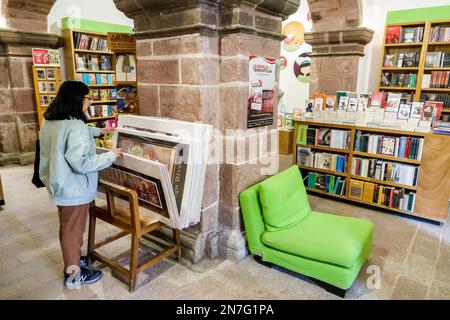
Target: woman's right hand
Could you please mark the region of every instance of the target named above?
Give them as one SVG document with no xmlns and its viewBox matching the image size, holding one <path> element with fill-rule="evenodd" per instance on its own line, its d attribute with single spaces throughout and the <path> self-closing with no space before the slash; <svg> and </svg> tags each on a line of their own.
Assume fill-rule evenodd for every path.
<svg viewBox="0 0 450 320">
<path fill-rule="evenodd" d="M 111 151 L 115 154 L 116 158 L 119 158 L 123 156 L 123 150 L 120 148 L 116 149 L 114 149 Z"/>
</svg>

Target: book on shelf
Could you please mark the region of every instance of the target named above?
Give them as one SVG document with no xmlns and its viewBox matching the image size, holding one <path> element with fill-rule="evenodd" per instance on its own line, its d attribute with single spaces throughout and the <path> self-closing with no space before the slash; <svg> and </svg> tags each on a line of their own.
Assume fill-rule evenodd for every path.
<svg viewBox="0 0 450 320">
<path fill-rule="evenodd" d="M 421 102 L 424 103 L 427 101 L 435 101 L 442 102 L 443 104 L 443 110 L 447 110 L 450 109 L 450 94 L 438 93 L 422 93 L 420 99 Z"/>
<path fill-rule="evenodd" d="M 328 111 L 334 111 L 336 108 L 336 96 L 326 96 L 326 108 L 324 108 Z"/>
<path fill-rule="evenodd" d="M 367 153 L 393 156 L 399 158 L 406 158 L 414 160 L 420 160 L 421 158 L 424 140 L 423 138 L 411 137 L 408 136 L 396 137 L 385 135 L 368 133 L 364 133 L 360 130 L 357 129 L 355 137 L 355 151 Z"/>
<path fill-rule="evenodd" d="M 381 86 L 386 87 L 401 87 L 414 88 L 416 85 L 417 78 L 417 74 L 415 73 L 409 73 L 387 72 L 383 72 L 381 76 Z"/>
<path fill-rule="evenodd" d="M 393 112 L 397 113 L 401 102 L 402 97 L 401 94 L 393 93 L 389 93 L 388 96 L 386 106 L 386 111 L 389 112 Z"/>
<path fill-rule="evenodd" d="M 382 184 L 367 182 L 351 179 L 350 184 L 349 198 L 360 200 L 370 204 L 375 204 L 395 209 L 411 212 L 413 213 L 416 195 L 414 191 L 407 192 L 404 188 L 400 188 L 382 185 Z"/>
<path fill-rule="evenodd" d="M 426 60 L 425 65 L 426 68 L 435 68 L 446 67 L 450 67 L 450 52 L 428 52 L 426 56 Z"/>
<path fill-rule="evenodd" d="M 411 116 L 412 103 L 407 103 L 409 104 L 400 104 L 397 117 L 399 119 L 403 119 L 408 120 Z"/>
<path fill-rule="evenodd" d="M 108 51 L 107 40 L 106 38 L 103 38 L 96 36 L 89 35 L 78 32 L 74 32 L 73 34 L 74 46 L 75 49 L 87 50 L 96 51 Z"/>
<path fill-rule="evenodd" d="M 401 32 L 401 42 L 404 43 L 417 43 L 422 42 L 423 38 L 424 27 L 402 27 Z"/>
<path fill-rule="evenodd" d="M 398 43 L 400 42 L 401 30 L 401 26 L 388 26 L 386 29 L 386 43 L 389 44 L 393 44 Z"/>
<path fill-rule="evenodd" d="M 318 190 L 332 194 L 341 195 L 341 196 L 345 195 L 345 186 L 346 182 L 345 178 L 333 175 L 327 174 L 322 174 L 314 172 L 308 172 L 307 179 L 307 188 Z"/>
<path fill-rule="evenodd" d="M 422 88 L 450 88 L 450 71 L 433 71 L 429 74 L 424 74 L 422 84 Z"/>
<path fill-rule="evenodd" d="M 394 67 L 398 68 L 407 67 L 416 67 L 419 65 L 420 53 L 418 52 L 405 52 L 403 53 L 398 53 L 386 54 L 385 57 L 384 63 L 384 67 Z"/>
<path fill-rule="evenodd" d="M 347 156 L 343 156 L 338 154 L 330 153 L 325 152 L 313 151 L 309 148 L 303 148 L 299 147 L 297 150 L 297 163 L 300 165 L 306 166 L 319 169 L 323 169 L 342 173 L 347 171 L 346 170 Z"/>
<path fill-rule="evenodd" d="M 340 130 L 328 128 L 307 128 L 306 141 L 308 145 L 315 145 L 324 146 L 337 149 L 348 149 L 349 142 L 350 138 L 350 131 L 346 130 Z"/>
<path fill-rule="evenodd" d="M 440 26 L 432 27 L 430 30 L 430 34 L 429 41 L 432 42 L 450 42 L 450 27 L 446 26 L 444 26 L 438 25 Z"/>
<path fill-rule="evenodd" d="M 357 176 L 401 184 L 416 187 L 420 168 L 417 166 L 376 159 L 354 157 L 352 161 L 351 174 Z"/>
</svg>

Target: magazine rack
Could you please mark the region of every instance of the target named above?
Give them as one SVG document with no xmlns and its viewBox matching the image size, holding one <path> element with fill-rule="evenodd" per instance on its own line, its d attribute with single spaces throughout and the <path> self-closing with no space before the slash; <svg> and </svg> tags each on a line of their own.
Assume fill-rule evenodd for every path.
<svg viewBox="0 0 450 320">
<path fill-rule="evenodd" d="M 107 266 L 116 272 L 126 277 L 126 281 L 131 293 L 135 290 L 138 273 L 156 264 L 166 257 L 176 253 L 179 262 L 181 255 L 180 231 L 176 229 L 172 229 L 173 233 L 173 243 L 167 245 L 167 242 L 151 234 L 153 232 L 161 228 L 162 224 L 159 220 L 141 214 L 138 202 L 138 196 L 136 191 L 108 182 L 100 180 L 98 188 L 106 194 L 106 203 L 96 200 L 91 204 L 90 213 L 88 244 L 88 255 L 91 263 L 96 260 Z M 127 269 L 115 261 L 99 253 L 96 249 L 104 246 L 127 235 L 131 235 L 130 265 L 129 269 Z M 96 219 L 99 219 L 116 227 L 123 230 L 99 242 L 95 242 Z M 162 249 L 159 253 L 144 261 L 138 262 L 138 251 L 141 238 L 156 244 L 156 245 Z"/>
</svg>

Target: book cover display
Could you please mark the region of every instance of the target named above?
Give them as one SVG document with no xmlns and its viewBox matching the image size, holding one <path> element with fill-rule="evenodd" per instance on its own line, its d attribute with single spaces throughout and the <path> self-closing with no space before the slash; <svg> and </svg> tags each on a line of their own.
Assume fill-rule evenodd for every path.
<svg viewBox="0 0 450 320">
<path fill-rule="evenodd" d="M 113 148 L 124 148 L 124 157 L 117 160 L 113 166 L 100 172 L 100 178 L 134 190 L 138 193 L 139 205 L 148 210 L 162 222 L 174 228 L 183 229 L 200 222 L 202 200 L 206 169 L 205 155 L 209 154 L 209 143 L 212 133 L 212 126 L 202 124 L 159 118 L 128 115 L 119 116 L 118 126 L 113 136 Z M 108 151 L 98 148 L 98 153 Z"/>
<path fill-rule="evenodd" d="M 252 56 L 249 56 L 249 94 L 247 110 L 247 127 L 251 128 L 270 125 L 273 123 L 273 117 L 275 101 L 275 83 L 276 59 Z"/>
</svg>

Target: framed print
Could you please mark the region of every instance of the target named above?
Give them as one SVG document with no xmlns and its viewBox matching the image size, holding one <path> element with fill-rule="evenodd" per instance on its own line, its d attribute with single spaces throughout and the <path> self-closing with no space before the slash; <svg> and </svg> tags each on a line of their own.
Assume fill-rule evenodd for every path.
<svg viewBox="0 0 450 320">
<path fill-rule="evenodd" d="M 48 106 L 49 104 L 49 96 L 47 95 L 41 95 L 40 97 L 41 105 L 44 106 Z"/>
<path fill-rule="evenodd" d="M 39 92 L 47 92 L 47 83 L 45 82 L 38 82 L 39 90 Z"/>
<path fill-rule="evenodd" d="M 40 80 L 46 80 L 46 70 L 42 68 L 43 69 L 36 69 L 37 79 Z"/>
<path fill-rule="evenodd" d="M 56 92 L 56 83 L 54 82 L 48 82 L 47 85 L 48 92 Z"/>
<path fill-rule="evenodd" d="M 50 69 L 50 68 L 46 70 L 46 79 L 49 80 L 53 80 L 57 79 L 55 77 L 55 73 L 54 69 Z"/>
</svg>

